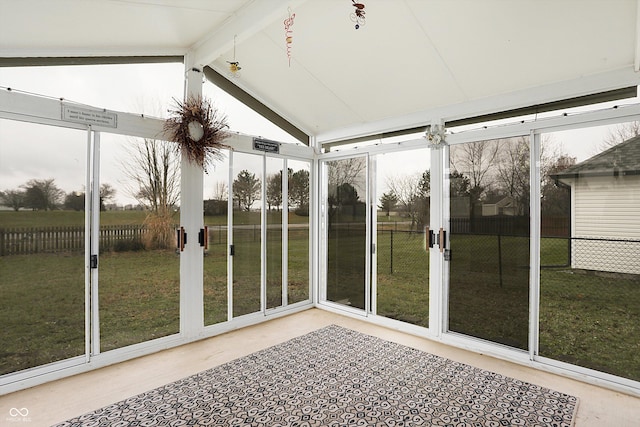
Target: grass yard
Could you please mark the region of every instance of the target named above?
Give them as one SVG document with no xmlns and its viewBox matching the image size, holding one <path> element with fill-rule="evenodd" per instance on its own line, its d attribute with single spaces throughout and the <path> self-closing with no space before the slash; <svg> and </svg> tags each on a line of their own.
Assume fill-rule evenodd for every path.
<svg viewBox="0 0 640 427">
<path fill-rule="evenodd" d="M 384 231 L 379 229 L 377 235 L 377 314 L 383 316 L 425 327 L 429 327 L 429 257 L 424 244 L 425 234 L 400 232 L 389 230 Z"/>
<path fill-rule="evenodd" d="M 541 241 L 540 355 L 640 381 L 640 277 L 631 275 L 599 274 L 570 269 L 567 239 L 546 238 Z M 84 354 L 84 263 L 82 254 L 64 253 L 13 255 L 0 257 L 0 373 L 4 374 Z M 528 346 L 529 238 L 488 235 L 453 235 L 451 239 L 452 259 L 450 263 L 449 330 L 523 349 Z M 173 250 L 157 251 L 104 252 L 100 257 L 100 295 L 101 349 L 105 351 L 177 333 L 179 329 L 179 257 Z M 424 245 L 424 234 L 408 233 L 386 227 L 377 233 L 377 311 L 380 315 L 428 327 L 429 315 L 429 260 Z M 353 307 L 364 307 L 365 230 L 354 222 L 330 234 L 327 294 L 331 301 L 349 301 Z M 245 225 L 236 230 L 233 287 L 234 317 L 260 310 L 260 233 L 251 226 L 256 214 L 242 212 L 238 218 Z M 206 217 L 206 224 L 211 225 L 209 250 L 204 259 L 204 303 L 205 325 L 227 321 L 227 231 L 219 217 Z M 309 229 L 292 227 L 289 236 L 288 303 L 309 299 Z M 274 308 L 282 303 L 281 275 L 282 247 L 278 240 L 281 230 L 270 230 L 268 238 L 268 271 L 267 305 Z M 19 212 L 34 221 L 75 225 L 81 216 L 70 221 L 57 212 L 47 212 L 47 221 L 36 212 Z M 15 226 L 28 223 L 9 212 L 0 212 L 0 224 L 9 217 Z M 117 223 L 116 214 L 142 221 L 144 212 L 115 212 L 111 220 Z M 308 218 L 302 217 L 290 223 L 308 223 Z"/>
<path fill-rule="evenodd" d="M 0 326 L 0 374 L 11 372 L 84 354 L 84 335 L 85 331 L 84 312 L 84 261 L 82 255 L 65 255 L 14 256 L 0 257 Z"/>
<path fill-rule="evenodd" d="M 540 355 L 640 381 L 640 277 L 631 275 L 607 276 L 603 277 L 573 269 L 542 269 L 541 274 L 540 320 Z"/>
<path fill-rule="evenodd" d="M 513 237 L 489 235 L 451 235 L 452 259 L 450 263 L 449 307 L 449 330 L 523 349 L 528 348 L 529 252 L 529 239 L 525 237 Z"/>
</svg>

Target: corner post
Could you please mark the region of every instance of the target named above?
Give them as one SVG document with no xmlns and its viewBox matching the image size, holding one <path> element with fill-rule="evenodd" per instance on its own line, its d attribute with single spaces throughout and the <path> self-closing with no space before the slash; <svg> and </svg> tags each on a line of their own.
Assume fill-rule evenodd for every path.
<svg viewBox="0 0 640 427">
<path fill-rule="evenodd" d="M 185 156 L 181 156 L 180 195 L 180 226 L 184 227 L 188 237 L 184 250 L 180 255 L 180 334 L 188 339 L 195 338 L 201 335 L 204 327 L 203 283 L 203 249 L 198 242 L 198 232 L 204 227 L 203 218 L 203 169 L 199 166 L 191 163 Z M 185 100 L 191 96 L 198 96 L 202 94 L 203 77 L 202 68 L 194 63 L 191 54 L 186 54 L 185 59 Z"/>
</svg>

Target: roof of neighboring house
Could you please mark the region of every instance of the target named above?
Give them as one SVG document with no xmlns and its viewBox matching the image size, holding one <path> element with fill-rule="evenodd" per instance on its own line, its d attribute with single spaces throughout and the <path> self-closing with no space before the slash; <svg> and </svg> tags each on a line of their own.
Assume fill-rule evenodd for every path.
<svg viewBox="0 0 640 427">
<path fill-rule="evenodd" d="M 640 135 L 627 140 L 608 149 L 584 161 L 570 167 L 558 173 L 551 175 L 553 179 L 572 178 L 587 176 L 606 176 L 635 175 L 640 174 Z"/>
<path fill-rule="evenodd" d="M 500 195 L 495 196 L 497 197 L 491 197 L 487 199 L 483 202 L 483 205 L 495 205 L 499 207 L 506 207 L 514 204 L 514 201 L 512 197 L 508 196 Z"/>
</svg>

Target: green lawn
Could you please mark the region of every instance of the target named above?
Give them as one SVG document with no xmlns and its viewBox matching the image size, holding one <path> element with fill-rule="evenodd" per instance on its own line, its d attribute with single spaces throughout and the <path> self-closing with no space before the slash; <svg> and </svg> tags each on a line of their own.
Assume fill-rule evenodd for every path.
<svg viewBox="0 0 640 427">
<path fill-rule="evenodd" d="M 80 253 L 40 253 L 40 254 L 0 256 L 0 343 L 0 374 L 16 371 L 84 354 L 84 255 Z M 101 336 L 101 352 L 177 333 L 179 329 L 179 255 L 171 249 L 103 252 L 99 259 L 99 293 Z M 204 259 L 204 296 L 205 326 L 227 320 L 227 228 L 212 226 L 210 230 L 210 247 Z M 251 313 L 260 309 L 259 272 L 260 232 L 252 229 L 236 232 L 236 244 L 240 250 L 236 265 L 236 277 L 234 281 L 234 316 Z M 308 299 L 308 229 L 292 229 L 289 242 L 289 303 Z M 39 226 L 76 225 L 83 220 L 82 212 L 1 212 L 0 229 L 10 218 L 12 226 L 30 226 L 29 221 L 37 221 Z M 103 212 L 115 224 L 128 221 L 142 222 L 146 215 L 141 211 Z M 268 288 L 268 308 L 282 305 L 282 288 L 273 281 L 282 275 L 271 275 Z M 272 269 L 281 269 L 282 247 L 271 242 L 269 259 Z M 240 212 L 240 219 L 255 221 L 256 213 Z M 223 223 L 219 217 L 205 217 L 207 224 Z M 308 223 L 308 217 L 302 217 L 291 223 Z"/>
<path fill-rule="evenodd" d="M 61 210 L 51 211 L 0 211 L 0 228 L 66 226 L 84 225 L 84 211 L 65 211 Z M 100 225 L 119 225 L 142 224 L 148 213 L 144 211 L 104 211 L 100 213 Z M 239 212 L 235 211 L 234 216 L 235 225 L 260 224 L 260 212 Z M 227 215 L 204 216 L 204 222 L 209 225 L 227 225 Z M 290 211 L 288 219 L 290 224 L 308 223 L 309 217 L 296 215 Z M 272 211 L 268 213 L 269 218 L 282 216 L 281 212 Z M 174 216 L 179 223 L 179 211 Z"/>
<path fill-rule="evenodd" d="M 556 268 L 541 270 L 540 325 L 540 355 L 640 381 L 640 280 L 638 276 L 625 275 L 601 277 L 595 274 L 567 269 Z"/>
<path fill-rule="evenodd" d="M 424 234 L 392 231 L 387 229 L 383 231 L 378 228 L 377 240 L 377 314 L 383 316 L 426 327 L 429 327 L 429 257 L 424 245 Z"/>
<path fill-rule="evenodd" d="M 29 227 L 75 226 L 84 225 L 84 212 L 80 211 L 60 211 L 0 211 L 0 228 Z M 147 212 L 141 211 L 106 211 L 100 213 L 100 217 L 101 225 L 119 225 L 142 224 L 147 216 Z M 176 212 L 176 220 L 179 215 Z"/>
<path fill-rule="evenodd" d="M 570 269 L 566 239 L 549 239 L 541 241 L 542 255 L 540 310 L 540 355 L 640 381 L 640 277 L 629 275 L 599 275 Z M 23 369 L 84 354 L 84 275 L 82 254 L 3 255 L 0 261 L 0 374 Z M 524 237 L 452 235 L 452 258 L 450 265 L 449 326 L 451 330 L 516 347 L 526 349 L 528 336 L 528 239 Z M 103 252 L 100 257 L 100 311 L 102 351 L 177 333 L 179 328 L 179 257 L 174 250 L 158 251 Z M 378 314 L 423 326 L 429 326 L 429 262 L 424 245 L 424 234 L 394 232 L 378 230 L 377 243 Z M 352 223 L 346 232 L 329 238 L 330 251 L 334 256 L 329 260 L 328 297 L 335 301 L 347 300 L 355 307 L 364 306 L 364 233 Z M 237 230 L 234 266 L 234 315 L 252 313 L 260 309 L 259 266 L 259 235 L 251 228 Z M 213 226 L 210 231 L 210 248 L 204 259 L 204 305 L 206 326 L 227 320 L 227 230 Z M 289 242 L 289 303 L 308 299 L 308 231 L 292 228 Z M 281 305 L 281 248 L 276 231 L 269 233 L 268 269 L 276 274 L 268 276 L 267 307 Z M 248 224 L 255 220 L 255 213 L 241 213 Z M 64 220 L 55 212 L 49 212 L 51 222 Z M 206 217 L 207 224 L 215 225 L 214 218 Z"/>
</svg>

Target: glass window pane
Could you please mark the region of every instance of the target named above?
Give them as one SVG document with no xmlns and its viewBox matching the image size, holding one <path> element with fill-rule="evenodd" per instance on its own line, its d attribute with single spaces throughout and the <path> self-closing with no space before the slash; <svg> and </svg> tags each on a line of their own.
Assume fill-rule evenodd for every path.
<svg viewBox="0 0 640 427">
<path fill-rule="evenodd" d="M 328 182 L 327 211 L 327 300 L 361 309 L 365 309 L 366 261 L 366 234 L 367 230 L 366 215 L 366 156 L 326 162 Z"/>
<path fill-rule="evenodd" d="M 309 248 L 310 218 L 309 214 L 310 192 L 310 166 L 309 162 L 289 160 L 287 163 L 289 171 L 288 200 L 288 300 L 290 304 L 309 299 Z"/>
<path fill-rule="evenodd" d="M 224 159 L 218 161 L 210 168 L 205 176 L 204 193 L 204 223 L 208 228 L 209 239 L 208 248 L 204 260 L 204 309 L 205 325 L 211 325 L 227 320 L 227 288 L 228 242 L 227 235 L 229 186 L 228 188 L 229 166 L 228 154 L 226 151 Z"/>
<path fill-rule="evenodd" d="M 234 248 L 233 263 L 233 317 L 261 311 L 261 221 L 263 157 L 254 155 L 239 153 L 233 153 L 233 181 L 232 185 L 233 195 L 233 244 Z"/>
<path fill-rule="evenodd" d="M 179 332 L 179 268 L 180 256 L 176 252 L 175 230 L 179 222 L 179 163 L 172 146 L 167 142 L 108 134 L 102 134 L 100 175 L 101 189 L 99 283 L 99 305 L 101 350 L 105 351 L 145 341 Z"/>
<path fill-rule="evenodd" d="M 541 204 L 540 335 L 539 340 L 540 355 L 585 367 L 640 381 L 640 326 L 640 211 L 640 122 L 545 134 L 542 138 L 541 170 Z"/>
<path fill-rule="evenodd" d="M 426 327 L 428 327 L 429 291 L 429 255 L 425 245 L 425 229 L 429 224 L 430 198 L 430 149 L 422 149 L 377 155 L 377 216 L 377 314 Z"/>
<path fill-rule="evenodd" d="M 274 158 L 266 158 L 266 223 L 267 227 L 266 234 L 266 264 L 267 308 L 271 308 L 278 307 L 283 305 L 282 260 L 282 226 L 283 204 L 282 190 L 283 178 L 283 160 Z"/>
<path fill-rule="evenodd" d="M 449 297 L 449 330 L 522 349 L 528 348 L 529 244 L 530 205 L 529 200 L 529 137 L 509 138 L 450 146 L 450 245 L 451 249 Z"/>
<path fill-rule="evenodd" d="M 0 364 L 0 374 L 5 374 L 81 355 L 85 353 L 85 247 L 84 190 L 86 179 L 86 132 L 0 119 Z"/>
</svg>

